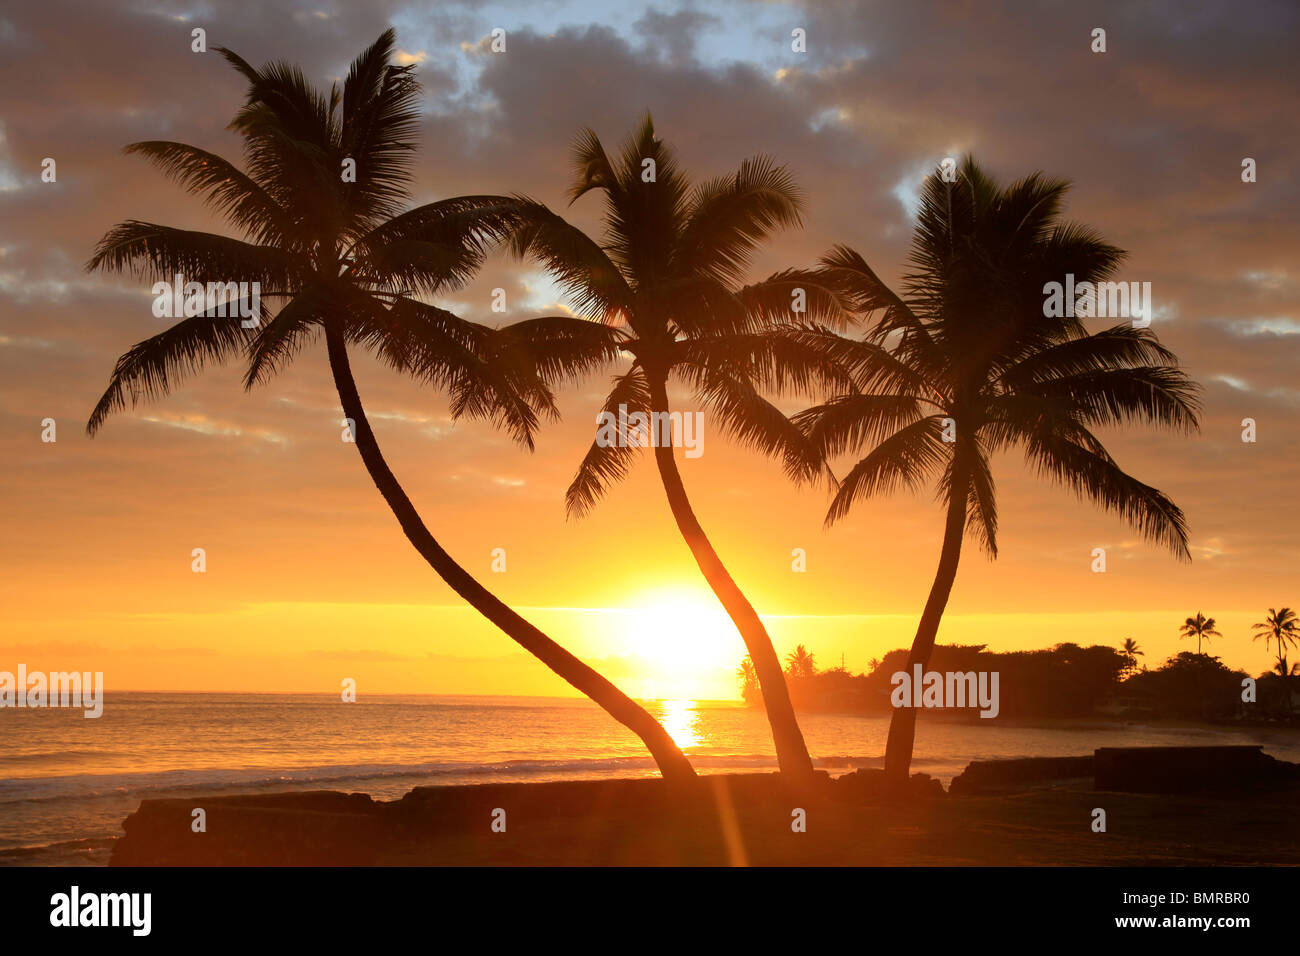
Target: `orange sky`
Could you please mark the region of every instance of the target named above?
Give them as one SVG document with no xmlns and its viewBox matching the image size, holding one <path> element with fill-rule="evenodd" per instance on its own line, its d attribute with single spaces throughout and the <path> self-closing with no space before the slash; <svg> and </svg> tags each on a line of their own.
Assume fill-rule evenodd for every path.
<svg viewBox="0 0 1300 956">
<path fill-rule="evenodd" d="M 1271 606 L 1299 604 L 1295 450 L 1300 428 L 1298 289 L 1294 126 L 1268 119 L 1292 112 L 1296 81 L 1266 22 L 1226 30 L 1212 19 L 1189 28 L 1214 34 L 1221 59 L 1208 62 L 1135 12 L 1122 22 L 1140 55 L 1077 56 L 1077 16 L 1062 11 L 964 25 L 979 35 L 956 37 L 896 8 L 863 22 L 793 5 L 765 5 L 753 25 L 727 33 L 706 21 L 607 14 L 561 3 L 556 24 L 509 20 L 511 53 L 492 61 L 473 45 L 488 29 L 456 4 L 438 12 L 392 3 L 305 19 L 275 4 L 248 16 L 215 15 L 213 36 L 256 61 L 287 55 L 322 83 L 391 22 L 426 85 L 429 107 L 417 202 L 448 194 L 521 190 L 561 208 L 570 136 L 584 122 L 618 143 L 645 106 L 698 180 L 765 150 L 788 164 L 810 195 L 806 228 L 772 242 L 761 268 L 808 264 L 834 241 L 851 242 L 892 282 L 902 269 L 910 226 L 906 197 L 935 157 L 970 148 L 1005 180 L 1038 168 L 1076 180 L 1069 211 L 1132 252 L 1122 279 L 1154 282 L 1157 332 L 1205 386 L 1204 434 L 1193 439 L 1120 432 L 1104 436 L 1120 463 L 1183 506 L 1192 529 L 1193 564 L 1178 564 L 1112 518 L 1031 477 L 1017 458 L 997 461 L 1001 558 L 991 563 L 969 544 L 939 639 L 1001 650 L 1137 639 L 1152 666 L 1180 648 L 1177 625 L 1197 610 L 1218 618 L 1224 662 L 1259 674 L 1271 661 L 1248 628 Z M 132 140 L 171 137 L 237 156 L 224 124 L 241 100 L 239 79 L 216 58 L 188 53 L 188 22 L 148 12 L 95 11 L 71 25 L 57 3 L 12 13 L 0 67 L 0 429 L 6 519 L 0 554 L 0 668 L 104 670 L 108 689 L 335 691 L 347 676 L 364 692 L 565 694 L 569 688 L 458 602 L 408 546 L 339 430 L 339 411 L 320 354 L 311 351 L 270 386 L 244 394 L 235 368 L 214 370 L 162 402 L 117 416 L 93 442 L 81 430 L 118 353 L 157 330 L 146 283 L 86 275 L 78 268 L 106 228 L 127 217 L 214 229 L 198 205 L 119 148 Z M 636 696 L 733 697 L 742 644 L 710 597 L 674 527 L 648 458 L 583 521 L 565 520 L 562 494 L 590 440 L 605 376 L 562 395 L 563 423 L 543 430 L 535 455 L 524 454 L 481 423 L 449 423 L 444 400 L 358 358 L 359 381 L 389 460 L 440 541 L 503 598 Z M 698 514 L 783 653 L 803 641 L 822 663 L 865 669 L 868 659 L 909 642 L 937 560 L 941 514 L 927 497 L 871 501 L 831 531 L 822 530 L 826 491 L 791 488 L 774 464 L 731 446 L 705 422 L 705 455 L 679 461 Z M 536 271 L 497 259 L 449 305 L 485 321 L 492 288 L 508 290 L 512 320 L 555 310 L 554 290 Z M 802 62 L 763 52 L 789 19 L 828 39 Z M 1264 173 L 1252 189 L 1238 182 L 1240 156 L 1259 154 Z M 42 157 L 59 159 L 57 184 L 37 181 Z M 125 70 L 110 52 L 112 39 L 140 53 Z M 1242 444 L 1239 421 L 1257 418 L 1259 442 Z M 1092 548 L 1108 548 L 1108 573 L 1091 573 Z M 1085 140 L 1077 137 L 1079 115 L 1105 118 Z M 1049 95 L 1035 78 L 1064 58 Z M 57 419 L 58 442 L 40 442 L 43 418 Z M 207 573 L 190 572 L 194 547 L 207 549 Z M 794 547 L 807 550 L 807 573 L 790 570 Z M 495 547 L 506 548 L 507 572 L 490 572 Z M 572 212 L 586 226 L 594 203 Z"/>
</svg>

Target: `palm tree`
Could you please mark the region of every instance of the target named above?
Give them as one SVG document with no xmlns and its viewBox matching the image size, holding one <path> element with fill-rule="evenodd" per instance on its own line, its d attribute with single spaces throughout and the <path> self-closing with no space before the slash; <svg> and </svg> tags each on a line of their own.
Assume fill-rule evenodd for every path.
<svg viewBox="0 0 1300 956">
<path fill-rule="evenodd" d="M 1300 637 L 1300 620 L 1293 609 L 1285 606 L 1278 610 L 1270 608 L 1264 621 L 1252 625 L 1252 630 L 1258 632 L 1254 635 L 1253 640 L 1265 639 L 1267 652 L 1269 642 L 1276 642 L 1279 661 L 1285 658 L 1284 650 L 1288 646 L 1295 646 Z"/>
<path fill-rule="evenodd" d="M 745 656 L 737 669 L 736 674 L 742 685 L 742 698 L 748 701 L 758 690 L 757 675 L 751 657 Z"/>
<path fill-rule="evenodd" d="M 1293 710 L 1290 687 L 1291 679 L 1300 673 L 1300 663 L 1288 665 L 1287 657 L 1282 653 L 1272 668 L 1279 675 L 1281 687 L 1281 693 L 1284 709 L 1289 712 Z"/>
<path fill-rule="evenodd" d="M 569 380 L 630 356 L 630 366 L 615 377 L 603 409 L 611 415 L 644 413 L 652 423 L 670 421 L 669 380 L 679 376 L 720 429 L 749 446 L 783 458 L 787 474 L 800 479 L 816 478 L 821 466 L 787 418 L 761 395 L 762 390 L 808 392 L 835 378 L 835 371 L 802 344 L 769 333 L 790 317 L 796 299 L 804 296 L 808 317 L 831 320 L 840 314 L 839 302 L 808 273 L 788 270 L 751 285 L 740 284 L 753 250 L 776 228 L 798 225 L 801 199 L 788 172 L 762 156 L 745 160 L 734 173 L 690 187 L 670 147 L 657 137 L 649 115 L 612 161 L 594 131 L 584 130 L 574 144 L 576 178 L 569 193 L 573 201 L 594 190 L 604 195 L 604 233 L 599 243 L 534 200 L 520 199 L 520 223 L 511 242 L 516 255 L 540 260 L 567 294 L 578 317 L 554 316 L 517 323 L 513 331 L 549 383 Z M 693 510 L 669 441 L 610 441 L 597 434 L 565 496 L 569 515 L 585 515 L 614 481 L 626 476 L 640 447 L 650 444 L 674 520 L 701 571 L 738 630 L 756 669 L 782 774 L 796 782 L 813 780 L 813 767 L 791 704 L 780 662 L 761 619 L 726 568 Z"/>
<path fill-rule="evenodd" d="M 1124 640 L 1121 649 L 1121 653 L 1126 659 L 1125 671 L 1130 672 L 1135 671 L 1138 666 L 1136 659 L 1137 656 L 1145 656 L 1135 639 L 1129 637 Z"/>
<path fill-rule="evenodd" d="M 786 656 L 786 673 L 793 677 L 815 677 L 816 671 L 814 655 L 807 651 L 804 645 L 798 644 L 795 649 Z"/>
<path fill-rule="evenodd" d="M 540 413 L 554 414 L 554 401 L 544 383 L 496 360 L 498 334 L 417 299 L 455 288 L 475 272 L 491 242 L 504 236 L 514 205 L 502 197 L 474 196 L 444 200 L 405 211 L 414 153 L 420 88 L 409 68 L 390 64 L 395 38 L 390 29 L 356 59 L 343 85 L 321 94 L 295 66 L 275 62 L 258 71 L 228 49 L 219 51 L 250 82 L 247 100 L 230 127 L 244 139 L 245 172 L 223 158 L 178 142 L 143 142 L 129 147 L 213 206 L 244 234 L 243 239 L 134 221 L 120 223 L 102 238 L 87 269 L 133 270 L 145 277 L 170 279 L 176 273 L 198 283 L 251 279 L 265 286 L 264 297 L 282 303 L 276 313 L 264 307 L 255 331 L 212 311 L 190 317 L 137 345 L 121 357 L 87 427 L 92 436 L 112 411 L 166 395 L 180 379 L 210 364 L 246 356 L 246 388 L 263 381 L 288 364 L 309 338 L 322 333 L 336 389 L 363 462 L 408 539 L 442 579 L 484 616 L 645 741 L 666 779 L 693 777 L 691 766 L 660 724 L 615 686 L 505 605 L 451 558 L 428 530 L 382 455 L 351 372 L 348 344 L 363 346 L 397 369 L 448 391 L 453 415 L 488 418 L 529 449 Z M 346 159 L 355 160 L 355 183 L 340 175 Z"/>
<path fill-rule="evenodd" d="M 964 535 L 971 532 L 991 557 L 996 557 L 997 510 L 990 456 L 1018 447 L 1037 473 L 1124 517 L 1145 536 L 1189 560 L 1184 516 L 1167 496 L 1124 472 L 1091 429 L 1097 426 L 1141 422 L 1187 431 L 1198 428 L 1193 383 L 1174 366 L 1175 358 L 1149 331 L 1124 324 L 1091 334 L 1076 316 L 1045 316 L 1044 285 L 1073 273 L 1077 281 L 1098 281 L 1110 275 L 1124 254 L 1085 227 L 1060 220 L 1066 183 L 1034 174 L 1004 189 L 967 157 L 957 182 L 947 184 L 934 174 L 926 182 L 902 297 L 885 285 L 856 251 L 840 246 L 822 258 L 827 281 L 855 299 L 855 311 L 879 318 L 860 341 L 809 325 L 793 335 L 853 372 L 854 387 L 794 418 L 825 456 L 867 450 L 839 483 L 825 522 L 832 525 L 863 497 L 935 481 L 946 514 L 939 563 L 913 642 L 907 667 L 928 663 L 958 567 Z M 885 769 L 894 786 L 908 779 L 917 712 L 909 706 L 892 715 Z"/>
<path fill-rule="evenodd" d="M 1188 617 L 1179 629 L 1180 637 L 1197 637 L 1197 655 L 1201 653 L 1201 640 L 1222 636 L 1215 628 L 1217 623 L 1213 617 L 1206 618 L 1198 611 L 1195 617 Z"/>
</svg>

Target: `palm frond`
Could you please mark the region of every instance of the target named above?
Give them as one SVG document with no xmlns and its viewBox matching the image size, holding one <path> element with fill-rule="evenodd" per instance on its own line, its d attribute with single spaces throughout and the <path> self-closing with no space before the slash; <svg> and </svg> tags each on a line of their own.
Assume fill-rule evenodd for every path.
<svg viewBox="0 0 1300 956">
<path fill-rule="evenodd" d="M 793 416 L 793 422 L 826 458 L 874 447 L 891 435 L 924 417 L 919 402 L 913 397 L 852 392 L 836 395 L 824 403 L 807 409 Z"/>
<path fill-rule="evenodd" d="M 338 148 L 339 155 L 356 160 L 357 181 L 343 184 L 345 206 L 353 224 L 348 232 L 355 233 L 370 224 L 394 216 L 407 198 L 420 118 L 419 103 L 422 88 L 413 74 L 414 65 L 398 66 L 388 63 L 395 49 L 395 31 L 389 29 L 353 62 L 344 84 L 342 100 L 343 106 Z"/>
<path fill-rule="evenodd" d="M 542 381 L 517 363 L 501 361 L 498 354 L 504 346 L 494 330 L 459 317 L 449 311 L 402 296 L 386 309 L 358 294 L 347 304 L 349 311 L 348 339 L 368 350 L 397 371 L 424 383 L 438 386 L 449 394 L 451 418 L 481 418 L 506 431 L 516 441 L 531 451 L 541 412 L 553 418 L 559 415 L 553 397 Z"/>
<path fill-rule="evenodd" d="M 539 317 L 503 326 L 499 331 L 503 359 L 521 363 L 551 387 L 575 383 L 581 378 L 618 359 L 629 343 L 625 332 L 591 320 L 564 315 Z"/>
<path fill-rule="evenodd" d="M 1154 365 L 1176 365 L 1176 356 L 1161 344 L 1151 330 L 1126 324 L 1063 340 L 1029 354 L 1002 372 L 1002 378 L 1009 388 L 1021 387 L 1035 382 L 1056 379 L 1079 373 Z"/>
<path fill-rule="evenodd" d="M 733 174 L 716 178 L 696 186 L 687 199 L 682 228 L 673 255 L 674 271 L 707 275 L 720 281 L 733 283 L 742 281 L 756 247 L 776 229 L 799 227 L 803 199 L 788 168 L 776 165 L 769 157 L 757 156 L 745 160 Z"/>
<path fill-rule="evenodd" d="M 581 517 L 588 513 L 611 485 L 625 477 L 640 449 L 627 440 L 601 441 L 599 434 L 591 445 L 566 493 L 566 511 L 570 517 Z M 650 407 L 650 390 L 643 369 L 635 367 L 627 373 L 614 378 L 614 384 L 603 405 L 602 412 L 618 416 L 621 410 L 649 413 Z"/>
<path fill-rule="evenodd" d="M 737 441 L 742 446 L 781 461 L 786 477 L 795 482 L 813 482 L 830 472 L 824 458 L 813 444 L 786 415 L 766 399 L 746 380 L 713 369 L 703 370 L 694 379 L 696 400 L 707 410 L 709 421 L 717 424 L 721 433 Z"/>
<path fill-rule="evenodd" d="M 125 153 L 142 155 L 189 192 L 203 195 L 206 204 L 221 214 L 261 245 L 285 245 L 292 241 L 293 230 L 285 210 L 258 184 L 228 161 L 217 155 L 186 144 L 166 141 L 143 141 L 125 147 Z"/>
<path fill-rule="evenodd" d="M 582 128 L 576 137 L 572 149 L 572 159 L 574 170 L 574 182 L 569 191 L 570 205 L 588 192 L 597 189 L 612 193 L 617 192 L 620 187 L 618 177 L 597 134 L 591 128 Z"/>
<path fill-rule="evenodd" d="M 1125 473 L 1104 449 L 1088 448 L 1055 434 L 1034 437 L 1026 444 L 1026 456 L 1040 474 L 1070 488 L 1075 494 L 1119 515 L 1149 541 L 1166 546 L 1178 559 L 1190 561 L 1188 546 L 1188 531 L 1183 513 L 1165 494 Z"/>
<path fill-rule="evenodd" d="M 243 328 L 239 318 L 206 313 L 185 319 L 168 329 L 136 344 L 118 359 L 108 386 L 92 412 L 87 425 L 87 434 L 94 436 L 111 413 L 168 395 L 185 378 L 199 372 L 209 364 L 219 364 L 243 352 L 253 332 Z"/>
<path fill-rule="evenodd" d="M 576 312 L 611 322 L 630 314 L 634 297 L 623 276 L 601 247 L 581 231 L 539 203 L 517 196 L 519 217 L 508 242 L 510 250 L 519 258 L 533 257 L 544 266 L 569 298 Z"/>
<path fill-rule="evenodd" d="M 759 282 L 740 287 L 735 294 L 744 307 L 745 314 L 762 326 L 816 325 L 840 328 L 846 326 L 852 319 L 852 303 L 833 285 L 825 282 L 820 271 L 788 269 L 776 273 Z M 796 298 L 800 300 L 802 311 L 793 312 Z"/>
<path fill-rule="evenodd" d="M 301 292 L 284 305 L 269 322 L 261 323 L 248 347 L 248 362 L 243 381 L 246 390 L 267 381 L 281 370 L 296 356 L 312 333 L 320 324 L 328 303 L 322 301 L 316 289 L 311 288 Z"/>
<path fill-rule="evenodd" d="M 812 396 L 829 390 L 851 388 L 853 383 L 849 373 L 800 340 L 785 334 L 785 330 L 778 327 L 769 331 L 743 334 L 733 333 L 686 339 L 675 342 L 667 352 L 669 365 L 681 375 L 696 382 L 701 375 L 720 374 L 745 382 L 769 394 Z"/>
<path fill-rule="evenodd" d="M 993 475 L 986 454 L 976 446 L 976 450 L 966 455 L 964 463 L 967 486 L 967 508 L 966 531 L 974 536 L 988 555 L 993 558 L 997 557 L 998 550 L 997 543 L 998 513 Z M 972 441 L 978 443 L 978 435 Z"/>
<path fill-rule="evenodd" d="M 86 267 L 87 271 L 133 271 L 143 278 L 171 282 L 178 273 L 187 282 L 257 282 L 283 290 L 293 284 L 296 271 L 294 260 L 280 248 L 254 244 L 201 231 L 183 230 L 140 221 L 130 220 L 112 227 L 99 242 Z"/>
<path fill-rule="evenodd" d="M 825 522 L 828 527 L 846 516 L 854 503 L 864 498 L 890 494 L 903 487 L 916 489 L 943 468 L 949 456 L 949 446 L 941 442 L 942 420 L 940 416 L 929 416 L 903 427 L 882 441 L 854 465 L 841 481 L 829 508 Z"/>
<path fill-rule="evenodd" d="M 605 237 L 602 245 L 608 257 L 637 289 L 649 289 L 673 275 L 672 258 L 680 233 L 688 183 L 681 171 L 674 151 L 656 135 L 652 118 L 647 112 L 639 127 L 625 142 L 614 170 L 618 179 L 618 190 L 605 190 Z M 648 161 L 653 163 L 654 176 L 651 180 L 645 175 Z"/>
<path fill-rule="evenodd" d="M 1198 386 L 1180 370 L 1166 366 L 1146 366 L 1081 372 L 1033 384 L 1028 392 L 1064 403 L 1083 421 L 1091 425 L 1125 424 L 1143 422 L 1187 433 L 1198 430 Z"/>
</svg>

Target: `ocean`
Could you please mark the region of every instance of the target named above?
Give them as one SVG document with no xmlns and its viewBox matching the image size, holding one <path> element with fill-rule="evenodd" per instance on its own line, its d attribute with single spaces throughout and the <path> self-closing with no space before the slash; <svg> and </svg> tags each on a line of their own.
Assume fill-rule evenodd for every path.
<svg viewBox="0 0 1300 956">
<path fill-rule="evenodd" d="M 331 695 L 178 694 L 109 692 L 100 719 L 87 719 L 74 709 L 7 709 L 0 712 L 0 865 L 103 865 L 125 817 L 146 797 L 320 789 L 370 793 L 378 799 L 395 799 L 415 786 L 655 775 L 655 766 L 636 738 L 587 700 L 524 697 L 368 696 L 348 705 Z M 1003 721 L 940 721 L 921 716 L 913 768 L 948 782 L 972 760 L 1022 756 L 1084 755 L 1100 746 L 1259 743 L 1274 757 L 1300 762 L 1300 730 L 1151 725 L 1105 721 L 1010 724 Z M 700 772 L 775 770 L 776 766 L 765 716 L 738 703 L 684 700 L 647 702 Z M 888 719 L 874 716 L 804 714 L 799 719 L 816 764 L 834 773 L 881 765 Z"/>
</svg>

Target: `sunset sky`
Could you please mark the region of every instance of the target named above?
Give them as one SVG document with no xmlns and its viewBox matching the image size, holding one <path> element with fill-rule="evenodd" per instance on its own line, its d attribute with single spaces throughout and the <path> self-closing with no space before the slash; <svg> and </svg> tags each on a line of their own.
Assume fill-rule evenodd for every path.
<svg viewBox="0 0 1300 956">
<path fill-rule="evenodd" d="M 1131 253 L 1118 278 L 1152 283 L 1156 331 L 1204 388 L 1203 434 L 1190 438 L 1128 430 L 1102 433 L 1121 466 L 1171 495 L 1189 517 L 1193 562 L 1181 564 L 1113 517 L 1032 476 L 1019 457 L 997 458 L 1001 555 L 995 563 L 968 546 L 939 639 L 1005 650 L 1137 639 L 1153 667 L 1181 648 L 1176 628 L 1197 610 L 1217 618 L 1224 636 L 1209 649 L 1256 675 L 1272 663 L 1249 629 L 1271 607 L 1300 605 L 1300 465 L 1300 245 L 1298 9 L 1293 3 L 1117 3 L 1086 11 L 1068 3 L 386 3 L 136 3 L 131 9 L 44 0 L 0 12 L 0 437 L 5 515 L 0 550 L 0 669 L 102 670 L 112 689 L 336 692 L 343 677 L 372 693 L 567 694 L 570 688 L 460 602 L 408 545 L 340 430 L 340 411 L 319 344 L 270 385 L 244 393 L 236 366 L 212 370 L 162 401 L 115 416 L 93 441 L 83 428 L 119 353 L 160 330 L 146 281 L 83 272 L 96 240 L 124 218 L 227 231 L 194 200 L 122 146 L 143 139 L 181 140 L 239 160 L 240 141 L 224 127 L 244 99 L 244 81 L 215 53 L 190 52 L 193 27 L 255 64 L 284 57 L 326 88 L 389 25 L 424 85 L 426 110 L 414 202 L 471 193 L 523 192 L 563 209 L 573 134 L 590 125 L 612 149 L 648 108 L 695 181 L 730 171 L 755 152 L 787 164 L 808 196 L 805 227 L 769 242 L 753 273 L 807 266 L 836 241 L 852 245 L 892 284 L 904 270 L 918 184 L 942 158 L 971 152 L 1004 182 L 1038 169 L 1074 181 L 1067 211 Z M 675 529 L 649 456 L 585 520 L 566 520 L 562 495 L 590 441 L 608 375 L 562 394 L 563 423 L 545 428 L 531 456 L 481 422 L 450 422 L 444 398 L 357 356 L 359 384 L 389 461 L 442 544 L 510 604 L 635 696 L 735 697 L 742 642 L 716 605 Z M 803 641 L 824 665 L 866 669 L 868 659 L 909 643 L 937 562 L 942 512 L 929 496 L 876 499 L 825 531 L 826 490 L 791 487 L 776 464 L 727 443 L 706 421 L 703 457 L 678 460 L 697 512 L 729 569 L 767 621 L 779 653 Z M 446 306 L 493 324 L 557 312 L 558 292 L 536 268 L 497 257 Z M 593 229 L 600 204 L 591 196 L 563 214 Z M 507 289 L 508 315 L 489 311 L 495 287 Z M 507 52 L 488 51 L 492 28 L 507 30 Z M 1092 28 L 1107 29 L 1107 53 L 1090 52 Z M 42 158 L 57 160 L 57 183 L 40 182 Z M 807 54 L 790 51 L 791 29 L 806 29 Z M 1258 182 L 1241 182 L 1242 158 L 1257 160 Z M 807 550 L 807 573 L 791 572 L 791 549 Z M 1090 571 L 1095 547 L 1110 555 L 1106 574 Z M 194 547 L 207 550 L 207 573 L 191 573 Z M 1257 420 L 1258 442 L 1241 442 L 1244 417 Z M 57 442 L 41 442 L 42 419 L 57 420 Z M 491 572 L 492 549 L 506 549 L 506 573 Z"/>
</svg>

